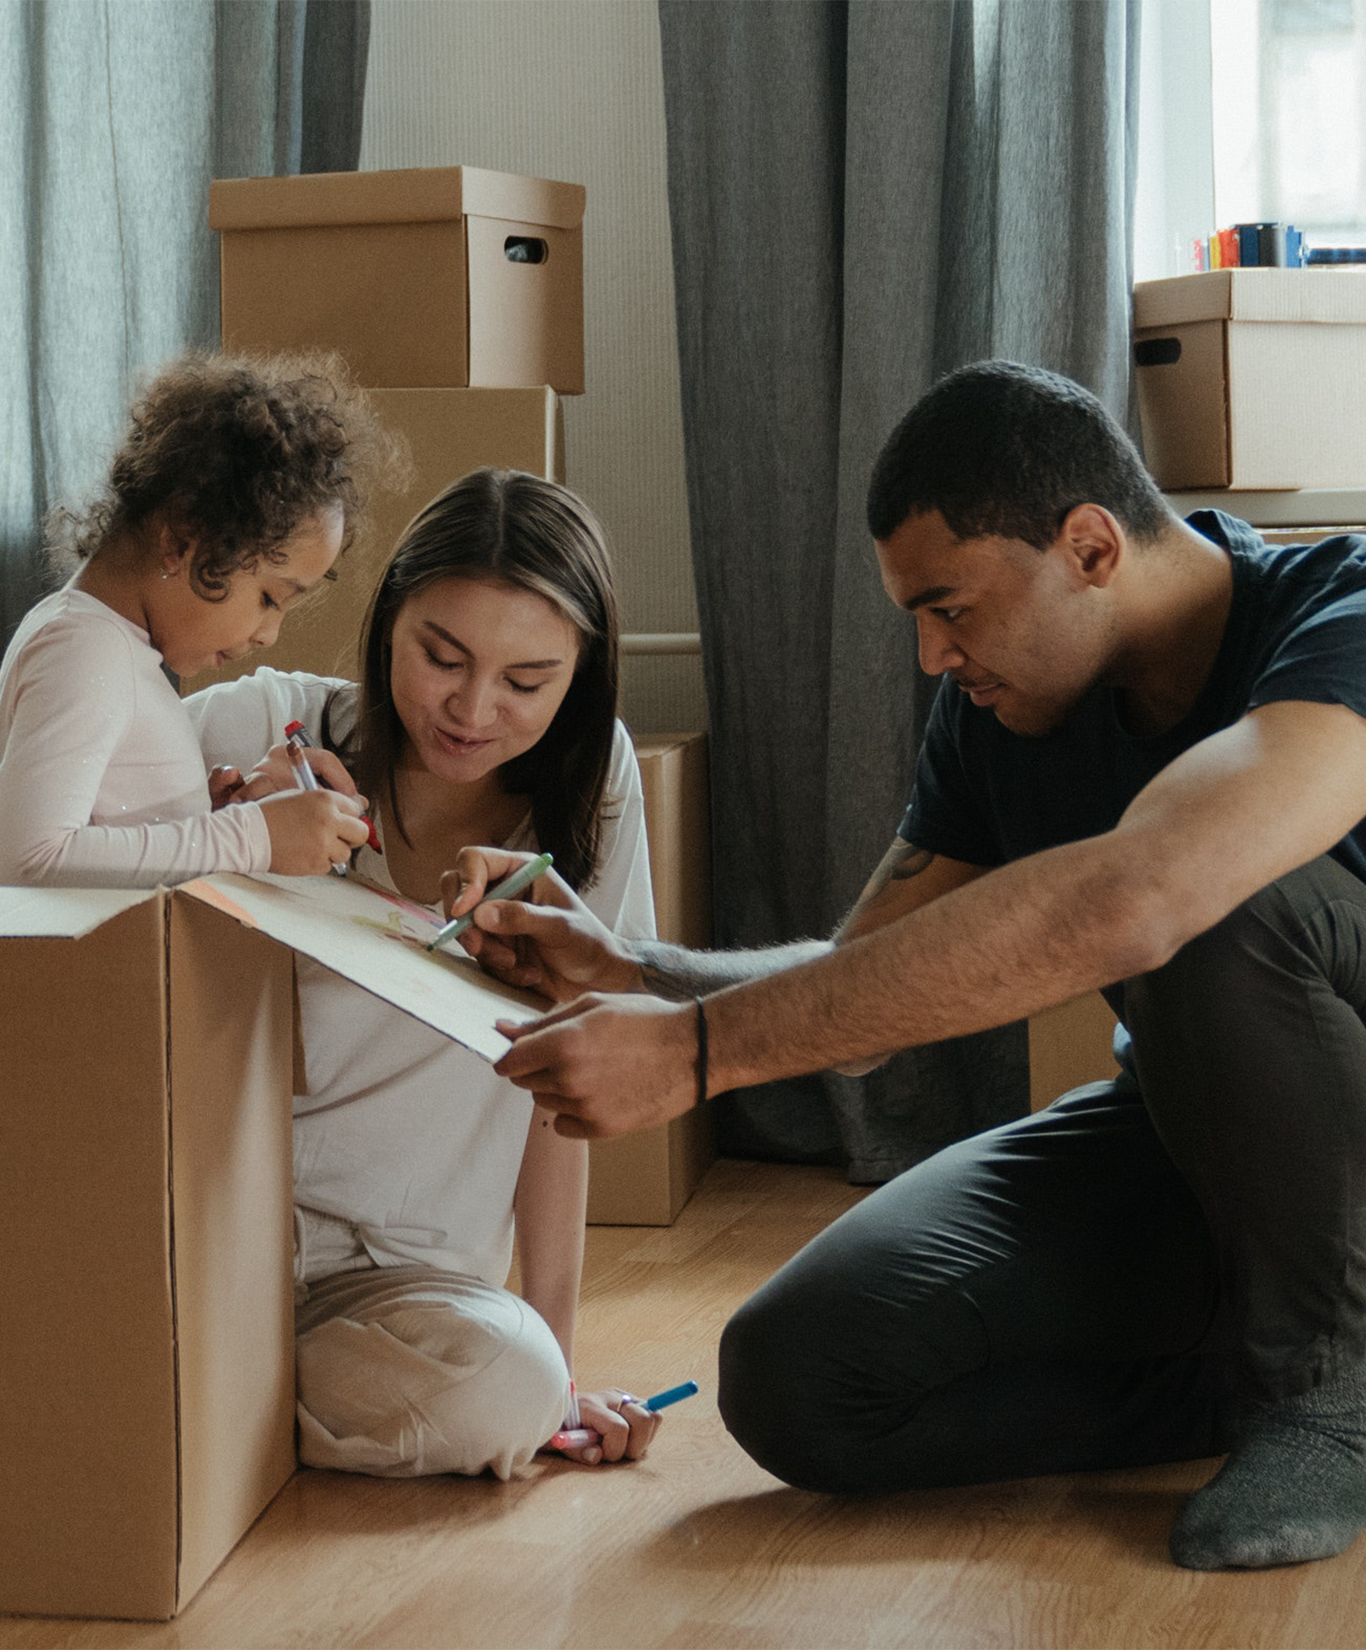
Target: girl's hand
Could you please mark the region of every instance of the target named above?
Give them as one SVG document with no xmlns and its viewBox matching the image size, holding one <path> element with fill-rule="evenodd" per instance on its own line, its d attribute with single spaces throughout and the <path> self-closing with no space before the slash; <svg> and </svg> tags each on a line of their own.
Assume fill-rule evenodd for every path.
<svg viewBox="0 0 1366 1650">
<path fill-rule="evenodd" d="M 332 865 L 349 861 L 352 851 L 368 841 L 368 829 L 360 816 L 363 811 L 359 799 L 327 790 L 300 791 L 292 789 L 261 797 L 262 812 L 271 838 L 271 872 L 288 875 L 326 874 Z"/>
<path fill-rule="evenodd" d="M 528 853 L 485 847 L 466 847 L 457 855 L 456 868 L 442 875 L 442 898 L 448 921 L 479 907 L 472 924 L 458 940 L 486 971 L 505 983 L 536 991 L 558 1002 L 568 1002 L 589 990 L 617 992 L 641 990 L 640 968 L 623 942 L 599 921 L 552 868 L 536 880 L 524 897 L 511 901 L 491 900 L 480 906 L 488 888 L 536 856 Z"/>
<path fill-rule="evenodd" d="M 618 1389 L 611 1389 L 604 1393 L 579 1394 L 581 1425 L 598 1433 L 602 1443 L 564 1451 L 566 1457 L 587 1465 L 644 1458 L 663 1417 L 645 1408 L 640 1400 Z"/>
<path fill-rule="evenodd" d="M 234 766 L 220 765 L 210 770 L 207 779 L 210 798 L 211 810 L 215 811 L 231 803 L 247 800 L 240 795 L 243 781 L 240 770 Z"/>
<path fill-rule="evenodd" d="M 283 743 L 274 746 L 241 781 L 230 801 L 261 801 L 274 794 L 297 789 L 288 756 L 289 746 Z M 316 747 L 304 747 L 301 753 L 324 787 L 340 795 L 360 798 L 355 782 L 338 757 L 332 752 Z"/>
</svg>

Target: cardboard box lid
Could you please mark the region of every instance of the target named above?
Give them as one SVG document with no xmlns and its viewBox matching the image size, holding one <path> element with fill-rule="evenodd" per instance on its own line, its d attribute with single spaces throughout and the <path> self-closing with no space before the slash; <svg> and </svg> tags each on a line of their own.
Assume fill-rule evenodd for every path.
<svg viewBox="0 0 1366 1650">
<path fill-rule="evenodd" d="M 0 938 L 81 938 L 122 912 L 142 903 L 150 897 L 148 890 L 121 890 L 64 888 L 58 889 L 0 886 Z"/>
<path fill-rule="evenodd" d="M 1139 283 L 1134 288 L 1133 324 L 1136 331 L 1218 319 L 1254 322 L 1366 323 L 1366 281 L 1358 271 L 1236 268 Z"/>
<path fill-rule="evenodd" d="M 472 215 L 568 230 L 580 225 L 587 193 L 582 185 L 463 166 L 217 180 L 210 185 L 210 228 L 221 231 L 449 220 Z"/>
<path fill-rule="evenodd" d="M 424 946 L 438 927 L 430 912 L 355 878 L 246 876 L 222 874 L 185 883 L 174 892 L 194 899 L 316 961 L 490 1061 L 498 1060 L 510 1044 L 493 1026 L 499 1018 L 525 1023 L 548 1010 L 544 1000 L 494 981 L 458 950 L 427 953 Z M 165 895 L 165 890 L 66 890 L 5 888 L 0 899 L 0 938 L 80 938 L 125 909 Z"/>
</svg>

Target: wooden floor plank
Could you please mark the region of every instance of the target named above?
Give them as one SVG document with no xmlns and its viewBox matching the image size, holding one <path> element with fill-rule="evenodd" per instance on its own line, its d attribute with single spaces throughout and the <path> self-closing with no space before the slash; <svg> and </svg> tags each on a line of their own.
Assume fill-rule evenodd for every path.
<svg viewBox="0 0 1366 1650">
<path fill-rule="evenodd" d="M 728 1440 L 715 1409 L 716 1339 L 728 1314 L 786 1255 L 859 1198 L 833 1171 L 720 1162 L 674 1229 L 591 1229 L 579 1360 L 585 1384 L 616 1378 L 639 1392 L 697 1378 L 704 1394 L 672 1410 L 646 1462 L 603 1472 L 541 1457 L 517 1483 L 436 1479 L 407 1482 L 299 1472 L 181 1618 L 169 1625 L 0 1619 L 0 1650 L 281 1650 L 332 1646 L 374 1650 L 929 1650 L 1366 1650 L 1366 1541 L 1334 1562 L 1250 1575 L 1197 1575 L 1174 1568 L 1165 1554 L 1166 1533 L 1183 1497 L 1211 1472 L 1212 1462 L 860 1500 L 831 1499 L 785 1488 L 755 1466 Z"/>
</svg>

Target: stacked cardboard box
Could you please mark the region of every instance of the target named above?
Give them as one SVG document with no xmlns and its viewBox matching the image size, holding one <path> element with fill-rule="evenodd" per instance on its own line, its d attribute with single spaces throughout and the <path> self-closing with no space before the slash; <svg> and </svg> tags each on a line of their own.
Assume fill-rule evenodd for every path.
<svg viewBox="0 0 1366 1650">
<path fill-rule="evenodd" d="M 1134 291 L 1133 332 L 1138 395 L 1147 465 L 1165 489 L 1287 489 L 1359 487 L 1366 478 L 1359 431 L 1366 404 L 1366 278 L 1348 270 L 1233 268 L 1138 284 Z"/>
<path fill-rule="evenodd" d="M 367 387 L 549 386 L 564 394 L 583 392 L 582 224 L 585 196 L 582 186 L 458 166 L 453 167 L 218 181 L 211 186 L 210 225 L 220 233 L 223 346 L 259 355 L 298 349 L 337 350 Z"/>
<path fill-rule="evenodd" d="M 710 944 L 710 821 L 706 736 L 697 733 L 636 740 L 636 751 L 641 771 L 657 927 L 660 938 L 695 949 Z M 591 1143 L 588 1219 L 591 1224 L 668 1225 L 675 1219 L 715 1156 L 714 1129 L 709 1106 L 686 1113 L 667 1125 L 635 1134 Z"/>
<path fill-rule="evenodd" d="M 380 499 L 368 536 L 349 551 L 336 587 L 293 619 L 266 660 L 274 667 L 351 676 L 357 667 L 357 645 L 367 603 L 396 541 L 413 514 L 452 481 L 481 465 L 497 465 L 564 480 L 563 425 L 559 394 L 583 391 L 582 186 L 459 167 L 218 181 L 211 188 L 210 223 L 220 234 L 223 347 L 251 354 L 319 348 L 338 352 L 371 393 L 385 423 L 406 440 L 414 465 L 403 494 Z M 255 655 L 194 684 L 229 678 L 261 662 Z"/>
</svg>

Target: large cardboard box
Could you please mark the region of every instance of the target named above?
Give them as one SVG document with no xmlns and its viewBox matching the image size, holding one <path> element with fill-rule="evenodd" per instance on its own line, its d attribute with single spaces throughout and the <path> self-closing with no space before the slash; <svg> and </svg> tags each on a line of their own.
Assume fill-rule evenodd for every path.
<svg viewBox="0 0 1366 1650">
<path fill-rule="evenodd" d="M 371 391 L 371 398 L 386 425 L 407 440 L 413 461 L 409 483 L 401 493 L 378 496 L 367 535 L 349 548 L 337 565 L 337 581 L 327 583 L 287 619 L 275 646 L 184 682 L 186 693 L 252 671 L 259 665 L 358 679 L 360 637 L 369 602 L 401 533 L 415 514 L 450 482 L 485 465 L 524 470 L 562 482 L 564 475 L 563 407 L 554 390 L 544 387 L 514 389 L 399 389 Z"/>
<path fill-rule="evenodd" d="M 6 1264 L 0 1270 L 0 1612 L 169 1618 L 195 1593 L 294 1470 L 290 1166 L 291 955 L 189 900 L 141 895 L 0 890 L 0 1016 L 6 1065 L 0 1123 L 0 1220 Z"/>
<path fill-rule="evenodd" d="M 706 735 L 693 733 L 636 740 L 636 752 L 641 771 L 657 926 L 660 938 L 696 949 L 710 942 L 710 819 Z M 710 1106 L 690 1111 L 663 1126 L 633 1135 L 591 1142 L 588 1217 L 590 1224 L 671 1225 L 715 1156 L 714 1125 Z"/>
<path fill-rule="evenodd" d="M 1146 461 L 1163 488 L 1301 489 L 1360 486 L 1366 479 L 1366 450 L 1360 433 L 1366 420 L 1366 278 L 1352 271 L 1249 269 L 1215 271 L 1138 284 L 1134 293 L 1134 353 Z"/>
<path fill-rule="evenodd" d="M 304 950 L 492 1059 L 508 1044 L 491 1029 L 493 1015 L 534 1016 L 534 1000 L 493 985 L 456 958 L 430 959 L 405 941 L 394 902 L 347 880 L 217 877 L 170 892 L 0 889 L 0 1043 L 6 1056 L 0 1138 L 0 1613 L 170 1618 L 192 1597 L 294 1470 L 291 1103 L 294 1064 L 292 950 Z"/>
<path fill-rule="evenodd" d="M 551 386 L 562 393 L 581 393 L 584 386 L 582 234 L 583 186 L 462 166 L 227 180 L 210 185 L 210 224 L 221 236 L 221 316 L 224 347 L 253 354 L 312 348 L 338 350 L 363 384 L 386 387 Z"/>
</svg>

